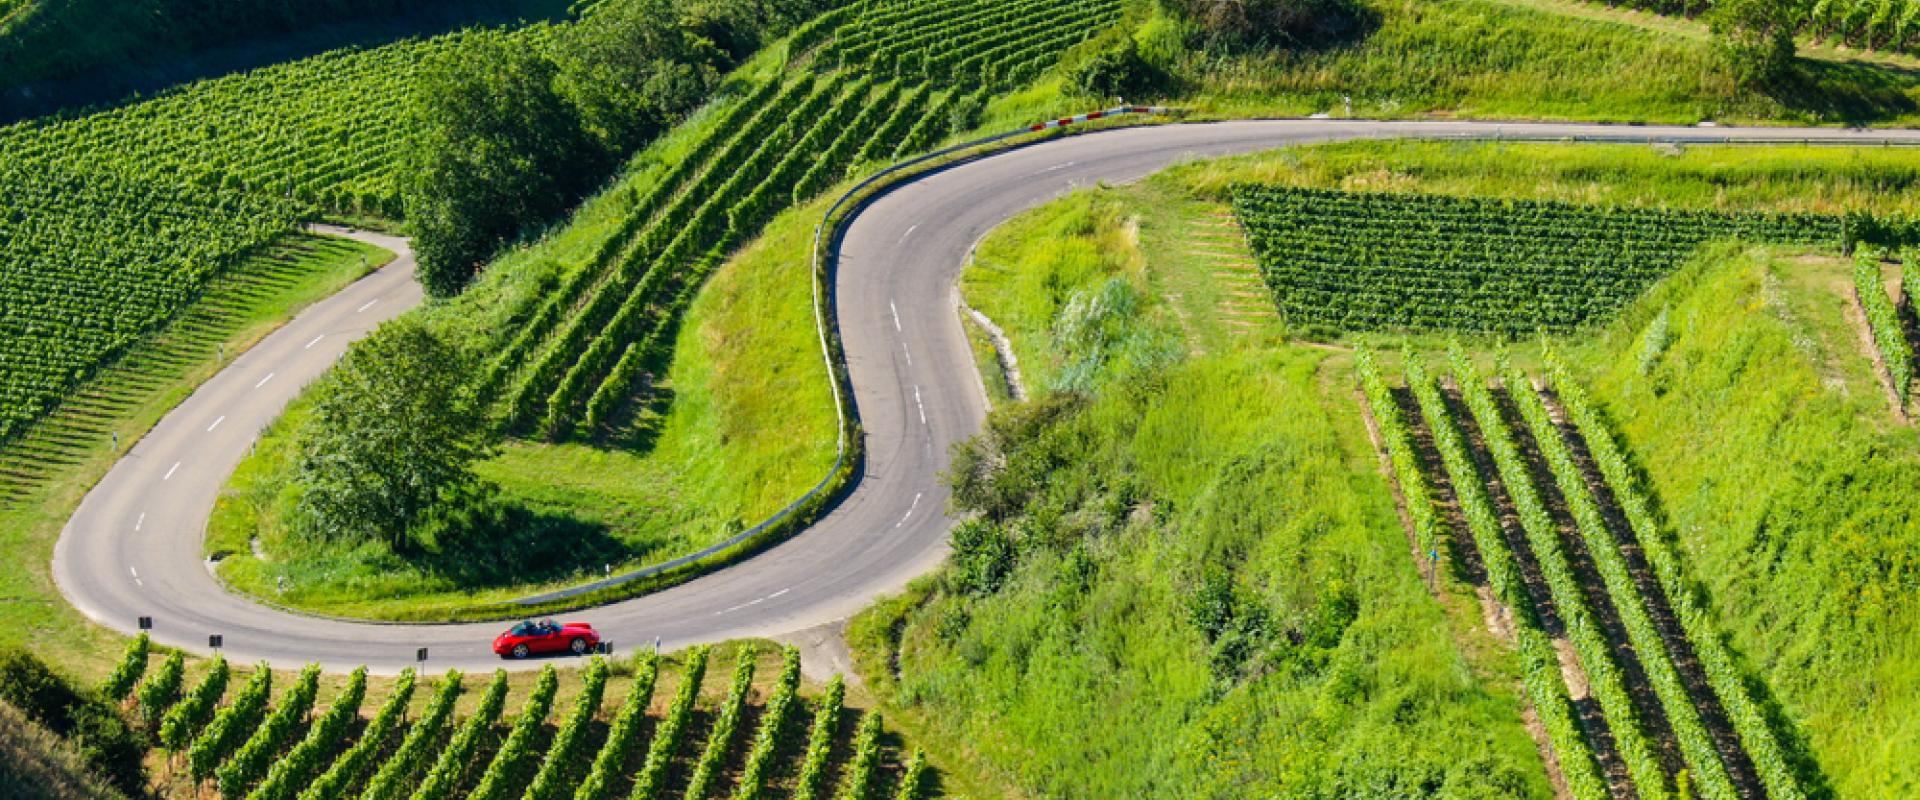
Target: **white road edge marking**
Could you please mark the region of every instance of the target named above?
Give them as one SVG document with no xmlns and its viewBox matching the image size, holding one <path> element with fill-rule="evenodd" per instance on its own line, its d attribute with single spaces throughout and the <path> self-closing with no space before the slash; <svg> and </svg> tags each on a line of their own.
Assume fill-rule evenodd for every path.
<svg viewBox="0 0 1920 800">
<path fill-rule="evenodd" d="M 356 313 L 364 312 L 379 302 L 380 302 L 380 298 L 376 298 L 359 307 L 356 311 Z"/>
<path fill-rule="evenodd" d="M 277 373 L 270 373 L 259 381 L 254 388 L 259 389 L 274 378 Z"/>
<path fill-rule="evenodd" d="M 211 432 L 216 428 L 224 421 L 226 417 L 222 415 L 211 424 L 207 430 L 207 432 Z"/>
<path fill-rule="evenodd" d="M 167 472 L 163 478 L 163 482 L 169 480 L 181 465 L 181 462 L 176 462 Z"/>
<path fill-rule="evenodd" d="M 325 334 L 321 334 L 308 343 L 303 349 L 310 349 L 321 341 L 325 336 Z"/>
</svg>

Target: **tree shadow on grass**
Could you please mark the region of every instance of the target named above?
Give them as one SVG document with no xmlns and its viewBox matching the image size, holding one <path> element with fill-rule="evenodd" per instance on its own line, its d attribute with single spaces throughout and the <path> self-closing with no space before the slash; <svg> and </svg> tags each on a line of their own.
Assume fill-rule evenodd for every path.
<svg viewBox="0 0 1920 800">
<path fill-rule="evenodd" d="M 1910 92 L 1920 85 L 1920 70 L 1894 66 L 1856 62 L 1831 62 L 1807 61 L 1802 63 L 1785 79 L 1766 91 L 1767 95 L 1789 109 L 1821 120 L 1860 125 L 1891 120 L 1920 110 L 1920 103 Z"/>
<path fill-rule="evenodd" d="M 621 564 L 637 554 L 630 546 L 611 535 L 605 526 L 561 515 L 514 507 L 463 532 L 462 537 L 435 550 L 407 555 L 415 567 L 471 589 L 545 583 L 600 574 L 607 565 Z"/>
</svg>

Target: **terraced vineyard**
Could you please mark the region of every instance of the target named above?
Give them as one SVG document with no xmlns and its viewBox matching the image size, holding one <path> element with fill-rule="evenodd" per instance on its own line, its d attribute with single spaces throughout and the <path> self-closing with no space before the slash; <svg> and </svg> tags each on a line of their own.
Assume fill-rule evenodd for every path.
<svg viewBox="0 0 1920 800">
<path fill-rule="evenodd" d="M 351 48 L 182 86 L 141 102 L 76 117 L 26 121 L 0 130 L 0 147 L 15 164 L 87 173 L 106 172 L 210 190 L 227 190 L 295 199 L 327 208 L 399 219 L 401 211 L 395 178 L 398 168 L 397 148 L 409 132 L 401 124 L 415 72 L 428 60 L 481 39 L 505 39 L 537 47 L 551 34 L 552 26 L 541 24 L 512 30 L 472 29 L 423 40 L 409 40 L 367 49 Z"/>
<path fill-rule="evenodd" d="M 1519 651 L 1525 692 L 1545 730 L 1570 792 L 1577 797 L 1799 798 L 1807 795 L 1786 745 L 1724 646 L 1617 441 L 1581 388 L 1556 363 L 1543 383 L 1507 367 L 1491 382 L 1465 352 L 1455 348 L 1448 381 L 1432 378 L 1418 356 L 1408 355 L 1405 391 L 1389 390 L 1372 356 L 1362 353 L 1358 370 L 1370 410 L 1382 429 L 1400 486 L 1445 488 L 1405 492 L 1408 504 L 1431 504 L 1429 514 L 1444 520 L 1452 557 L 1479 569 L 1460 571 L 1490 589 L 1488 618 Z"/>
<path fill-rule="evenodd" d="M 813 67 L 789 82 L 758 85 L 728 109 L 711 134 L 659 179 L 591 262 L 536 306 L 521 309 L 511 337 L 481 380 L 482 395 L 494 399 L 501 425 L 509 431 L 556 440 L 601 434 L 621 426 L 645 390 L 645 377 L 667 354 L 677 322 L 705 278 L 730 249 L 754 235 L 781 210 L 811 198 L 864 166 L 889 162 L 943 140 L 968 121 L 955 107 L 977 108 L 988 94 L 1027 81 L 1057 61 L 1063 50 L 1088 39 L 1119 19 L 1118 0 L 1004 3 L 946 0 L 938 3 L 880 3 L 829 13 L 795 34 L 795 56 L 811 56 Z M 956 82 L 978 89 L 946 88 Z"/>
<path fill-rule="evenodd" d="M 1896 52 L 1920 52 L 1920 0 L 1813 0 L 1805 5 L 1805 17 L 1801 26 L 1802 35 L 1859 48 Z M 1663 14 L 1697 17 L 1713 8 L 1714 0 L 1604 0 L 1608 6 L 1645 10 Z"/>
<path fill-rule="evenodd" d="M 477 705 L 462 718 L 455 711 L 470 682 L 454 670 L 429 687 L 411 670 L 399 675 L 376 703 L 364 669 L 353 672 L 323 707 L 316 702 L 319 674 L 315 667 L 298 673 L 293 687 L 272 700 L 273 672 L 258 668 L 232 692 L 226 662 L 216 660 L 200 682 L 182 692 L 177 654 L 151 669 L 152 654 L 144 638 L 135 640 L 105 691 L 111 699 L 164 694 L 150 718 L 173 774 L 167 792 L 203 794 L 208 788 L 231 800 L 426 800 L 451 797 L 598 800 L 610 798 L 916 798 L 932 788 L 924 757 L 882 744 L 880 715 L 844 708 L 844 686 L 837 677 L 814 699 L 801 696 L 798 651 L 785 648 L 776 674 L 756 680 L 758 652 L 741 648 L 724 697 L 703 694 L 711 651 L 695 648 L 682 661 L 671 697 L 655 697 L 664 663 L 648 653 L 635 657 L 618 704 L 612 704 L 615 668 L 594 658 L 561 702 L 562 677 L 551 667 L 541 672 L 526 695 L 515 701 L 506 672 L 498 671 L 482 684 Z M 173 688 L 154 693 L 150 687 L 170 680 Z"/>
<path fill-rule="evenodd" d="M 1616 311 L 1678 265 L 1704 242 L 1727 239 L 1764 243 L 1840 246 L 1846 229 L 1840 217 L 1585 207 L 1544 201 L 1339 191 L 1244 185 L 1234 187 L 1232 203 L 1285 320 L 1297 326 L 1323 325 L 1352 330 L 1474 331 L 1511 333 L 1569 329 Z"/>
<path fill-rule="evenodd" d="M 211 279 L 295 229 L 305 213 L 297 203 L 260 196 L 203 193 L 141 178 L 88 173 L 9 161 L 0 170 L 0 320 L 0 445 L 12 439 L 100 366 L 167 321 L 198 296 Z"/>
</svg>

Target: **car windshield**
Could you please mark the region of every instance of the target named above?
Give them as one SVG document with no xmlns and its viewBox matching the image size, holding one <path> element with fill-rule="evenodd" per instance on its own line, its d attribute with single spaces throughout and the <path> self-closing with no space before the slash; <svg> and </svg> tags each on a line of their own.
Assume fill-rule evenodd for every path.
<svg viewBox="0 0 1920 800">
<path fill-rule="evenodd" d="M 510 631 L 510 635 L 519 636 L 531 635 L 535 631 L 535 627 L 533 623 L 529 621 L 524 621 L 515 625 Z"/>
</svg>

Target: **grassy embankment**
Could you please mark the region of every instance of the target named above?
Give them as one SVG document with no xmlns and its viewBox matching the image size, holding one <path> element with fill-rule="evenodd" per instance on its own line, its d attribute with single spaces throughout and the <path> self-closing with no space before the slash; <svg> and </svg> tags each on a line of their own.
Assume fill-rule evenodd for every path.
<svg viewBox="0 0 1920 800">
<path fill-rule="evenodd" d="M 47 657 L 105 672 L 111 665 L 112 637 L 85 622 L 60 596 L 51 576 L 52 548 L 65 522 L 90 487 L 167 412 L 225 365 L 219 354 L 237 355 L 291 318 L 299 309 L 333 294 L 364 273 L 393 259 L 389 252 L 343 239 L 296 233 L 213 282 L 202 299 L 183 311 L 175 321 L 82 386 L 77 395 L 86 401 L 53 413 L 37 430 L 58 432 L 30 434 L 23 444 L 48 447 L 55 456 L 8 454 L 8 466 L 24 465 L 31 478 L 19 499 L 0 505 L 0 558 L 21 566 L 0 576 L 0 648 L 30 645 Z M 121 445 L 118 453 L 111 448 L 115 433 Z"/>
<path fill-rule="evenodd" d="M 883 602 L 854 625 L 861 667 L 890 704 L 965 770 L 1048 794 L 1206 793 L 1207 780 L 1283 780 L 1252 765 L 1288 764 L 1285 779 L 1339 793 L 1373 786 L 1372 753 L 1409 753 L 1398 776 L 1449 780 L 1444 746 L 1369 727 L 1371 704 L 1405 702 L 1396 689 L 1445 698 L 1418 718 L 1482 718 L 1493 744 L 1474 739 L 1477 791 L 1538 792 L 1538 761 L 1519 729 L 1511 659 L 1483 630 L 1473 597 L 1445 580 L 1438 605 L 1425 599 L 1384 484 L 1375 482 L 1344 353 L 1288 344 L 1288 330 L 1241 307 L 1252 260 L 1225 222 L 1224 189 L 1235 180 L 1697 208 L 1912 212 L 1920 154 L 1896 150 L 1693 148 L 1679 155 L 1647 148 L 1355 142 L 1181 166 L 1134 186 L 1084 192 L 1021 217 L 983 242 L 977 264 L 962 277 L 966 298 L 1010 332 L 1032 389 L 1091 393 L 1043 425 L 1027 422 L 1020 458 L 1050 465 L 1050 490 L 1016 498 L 1008 523 L 1017 565 L 994 593 L 970 592 L 983 561 L 966 555 L 905 597 Z M 1842 796 L 1898 795 L 1913 737 L 1899 713 L 1916 687 L 1902 672 L 1913 646 L 1910 602 L 1899 592 L 1915 541 L 1902 493 L 1920 459 L 1911 430 L 1897 427 L 1845 311 L 1846 262 L 1829 254 L 1730 250 L 1673 277 L 1619 320 L 1564 338 L 1629 437 L 1663 498 L 1688 498 L 1668 511 L 1693 574 L 1705 581 L 1724 628 Z M 1192 608 L 1213 570 L 1227 567 L 1265 620 L 1306 636 L 1343 584 L 1361 597 L 1353 626 L 1325 653 L 1289 644 L 1252 648 L 1260 667 L 1236 683 L 1213 673 L 1229 635 L 1209 643 Z M 1674 342 L 1652 377 L 1638 376 L 1642 328 L 1670 305 Z M 1091 351 L 1076 319 L 1096 294 L 1134 313 L 1094 326 L 1116 338 Z M 1114 368 L 1169 339 L 1186 354 L 1145 369 Z M 1863 710 L 1887 736 L 1866 744 L 1850 734 Z M 1332 711 L 1313 705 L 1351 686 L 1359 699 Z M 1040 412 L 1018 407 L 995 415 L 999 427 Z M 1511 343 L 1517 363 L 1534 363 L 1537 344 Z M 1062 728 L 1113 733 L 1060 739 L 1044 732 Z M 1234 719 L 1236 736 L 1208 736 L 1219 719 Z M 1406 652 L 1424 653 L 1420 668 L 1397 673 Z M 1398 337 L 1375 335 L 1355 337 L 1397 349 Z M 1315 739 L 1324 730 L 1342 730 L 1338 745 Z M 1371 666 L 1340 673 L 1346 657 Z M 1234 714 L 1258 701 L 1265 716 Z"/>
</svg>

